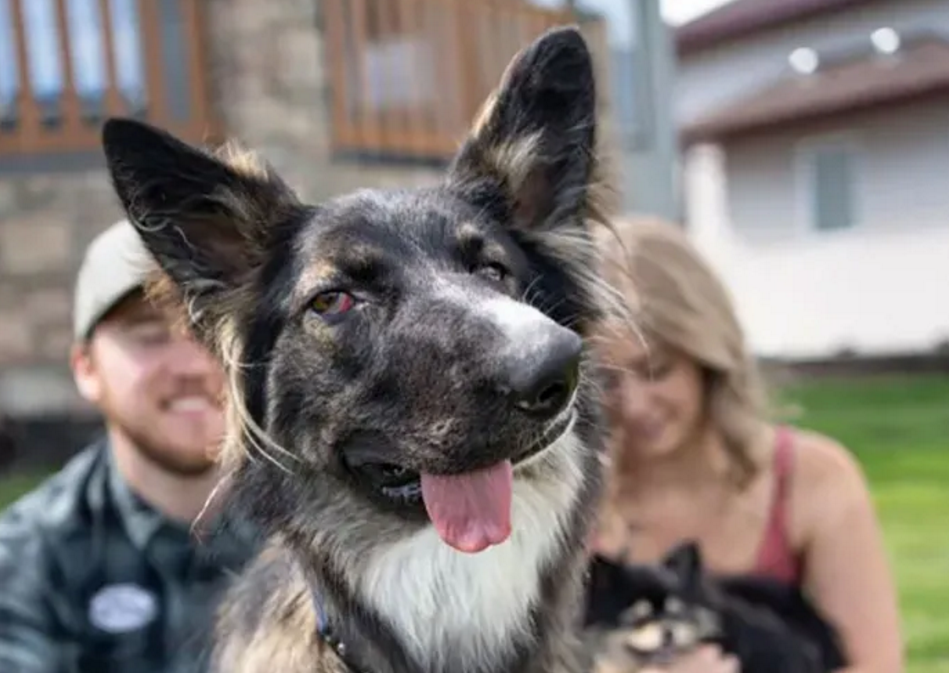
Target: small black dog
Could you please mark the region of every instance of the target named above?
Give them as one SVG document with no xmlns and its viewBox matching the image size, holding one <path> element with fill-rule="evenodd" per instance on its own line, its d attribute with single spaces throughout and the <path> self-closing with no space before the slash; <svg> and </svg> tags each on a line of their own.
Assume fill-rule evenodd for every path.
<svg viewBox="0 0 949 673">
<path fill-rule="evenodd" d="M 623 565 L 597 555 L 592 560 L 588 582 L 585 621 L 591 647 L 597 651 L 597 671 L 634 671 L 646 665 L 662 665 L 703 643 L 715 643 L 740 660 L 742 673 L 821 673 L 837 670 L 846 664 L 836 633 L 798 588 L 765 577 L 737 576 L 711 578 L 704 570 L 698 546 L 690 541 L 677 546 L 658 566 Z"/>
</svg>

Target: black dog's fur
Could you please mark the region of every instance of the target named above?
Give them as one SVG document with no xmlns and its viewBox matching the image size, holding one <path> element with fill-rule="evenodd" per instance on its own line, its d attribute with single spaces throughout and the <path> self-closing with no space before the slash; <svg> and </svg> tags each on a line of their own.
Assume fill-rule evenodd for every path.
<svg viewBox="0 0 949 673">
<path fill-rule="evenodd" d="M 270 538 L 267 548 L 227 599 L 219 626 L 216 666 L 223 673 L 339 671 L 465 673 L 571 672 L 583 669 L 575 631 L 582 600 L 583 544 L 599 490 L 601 445 L 596 389 L 584 350 L 601 305 L 587 225 L 600 218 L 597 207 L 596 99 L 591 57 L 578 30 L 564 27 L 547 33 L 517 56 L 439 185 L 406 191 L 363 190 L 318 205 L 304 204 L 267 165 L 246 154 L 215 155 L 186 145 L 162 131 L 128 120 L 108 120 L 102 140 L 116 193 L 164 276 L 163 292 L 187 309 L 188 326 L 221 360 L 228 376 L 229 437 L 224 448 L 231 500 L 259 524 Z M 512 536 L 505 544 L 471 556 L 456 552 L 436 537 L 418 493 L 418 474 L 461 474 L 506 460 L 516 463 Z M 556 368 L 554 385 L 524 402 L 517 381 L 537 376 Z M 342 657 L 318 635 L 317 604 L 346 648 Z"/>
<path fill-rule="evenodd" d="M 636 566 L 621 564 L 598 555 L 592 559 L 587 587 L 585 623 L 594 635 L 593 645 L 602 651 L 601 657 L 626 660 L 633 667 L 652 662 L 667 661 L 702 642 L 719 644 L 724 652 L 737 655 L 742 673 L 823 673 L 841 669 L 846 663 L 835 631 L 798 588 L 766 577 L 750 576 L 711 577 L 704 571 L 698 546 L 688 541 L 670 552 L 661 564 Z M 638 652 L 629 647 L 631 633 L 648 627 L 664 634 L 653 652 Z M 624 662 L 608 665 L 621 669 Z"/>
</svg>

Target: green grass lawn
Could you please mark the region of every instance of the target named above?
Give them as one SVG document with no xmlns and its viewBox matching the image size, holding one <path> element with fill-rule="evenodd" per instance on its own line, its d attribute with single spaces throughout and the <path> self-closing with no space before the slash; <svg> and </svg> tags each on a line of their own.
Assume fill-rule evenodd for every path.
<svg viewBox="0 0 949 673">
<path fill-rule="evenodd" d="M 829 434 L 853 450 L 859 458 L 870 481 L 899 586 L 902 613 L 909 660 L 908 673 L 946 673 L 949 669 L 949 376 L 812 381 L 787 387 L 782 398 L 797 405 L 801 412 L 794 421 L 803 426 Z M 0 480 L 0 508 L 34 485 L 38 476 L 22 475 Z"/>
<path fill-rule="evenodd" d="M 802 413 L 794 420 L 800 425 L 827 433 L 850 448 L 857 455 L 869 479 L 899 587 L 904 633 L 908 647 L 908 673 L 946 673 L 949 669 L 949 376 L 898 377 L 810 382 L 786 388 L 784 398 L 799 404 Z"/>
<path fill-rule="evenodd" d="M 47 476 L 45 473 L 16 473 L 0 478 L 0 509 L 4 508 L 34 487 L 40 481 Z"/>
</svg>

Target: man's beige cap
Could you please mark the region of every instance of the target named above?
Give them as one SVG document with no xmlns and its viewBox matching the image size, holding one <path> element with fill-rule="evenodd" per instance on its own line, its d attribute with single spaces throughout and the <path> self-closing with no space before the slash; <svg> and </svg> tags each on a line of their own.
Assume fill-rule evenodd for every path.
<svg viewBox="0 0 949 673">
<path fill-rule="evenodd" d="M 155 268 L 154 261 L 148 253 L 132 225 L 125 219 L 112 225 L 93 240 L 87 249 L 76 280 L 73 309 L 74 338 L 78 341 L 86 340 L 103 317 L 123 299 L 135 290 L 141 289 L 149 273 Z"/>
</svg>

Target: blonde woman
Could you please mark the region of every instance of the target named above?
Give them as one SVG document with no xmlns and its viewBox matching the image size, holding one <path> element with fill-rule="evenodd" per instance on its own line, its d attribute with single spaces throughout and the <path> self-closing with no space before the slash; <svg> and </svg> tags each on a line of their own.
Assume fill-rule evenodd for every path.
<svg viewBox="0 0 949 673">
<path fill-rule="evenodd" d="M 605 556 L 636 562 L 655 563 L 681 539 L 696 538 L 710 570 L 719 573 L 760 573 L 800 586 L 840 632 L 850 666 L 845 673 L 902 673 L 903 664 L 896 595 L 874 511 L 862 471 L 847 449 L 827 436 L 769 422 L 759 376 L 727 292 L 678 226 L 656 221 L 619 222 L 616 233 L 602 237 L 603 275 L 633 310 L 636 328 L 620 318 L 606 321 L 599 341 L 600 355 L 609 369 L 606 398 L 612 431 L 612 475 L 594 548 Z M 716 663 L 707 659 L 680 670 L 736 671 L 734 662 L 718 655 Z"/>
</svg>

